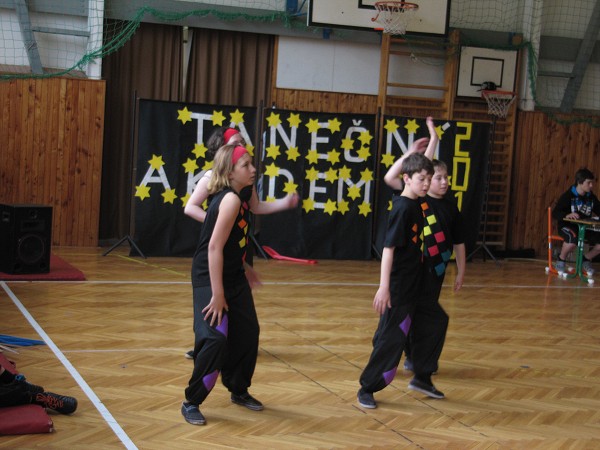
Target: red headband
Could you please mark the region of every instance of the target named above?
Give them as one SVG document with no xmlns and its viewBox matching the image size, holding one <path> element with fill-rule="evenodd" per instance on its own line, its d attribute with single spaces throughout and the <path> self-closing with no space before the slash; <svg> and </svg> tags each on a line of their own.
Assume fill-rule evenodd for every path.
<svg viewBox="0 0 600 450">
<path fill-rule="evenodd" d="M 237 134 L 239 134 L 239 132 L 237 129 L 233 128 L 229 128 L 225 130 L 223 134 L 224 140 L 224 144 L 228 144 L 231 138 Z"/>
<path fill-rule="evenodd" d="M 239 145 L 234 148 L 234 149 L 232 153 L 232 164 L 235 165 L 242 156 L 247 153 L 247 149 L 244 147 Z"/>
</svg>

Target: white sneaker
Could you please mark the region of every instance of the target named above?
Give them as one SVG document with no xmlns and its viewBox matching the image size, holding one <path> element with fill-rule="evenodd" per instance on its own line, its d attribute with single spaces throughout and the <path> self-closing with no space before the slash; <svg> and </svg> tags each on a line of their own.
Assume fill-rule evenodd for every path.
<svg viewBox="0 0 600 450">
<path fill-rule="evenodd" d="M 565 261 L 557 260 L 554 265 L 555 270 L 558 272 L 565 272 L 566 270 L 566 263 Z"/>
<path fill-rule="evenodd" d="M 586 272 L 587 276 L 590 277 L 594 274 L 594 269 L 593 269 L 591 261 L 583 261 L 582 265 L 582 269 Z"/>
</svg>

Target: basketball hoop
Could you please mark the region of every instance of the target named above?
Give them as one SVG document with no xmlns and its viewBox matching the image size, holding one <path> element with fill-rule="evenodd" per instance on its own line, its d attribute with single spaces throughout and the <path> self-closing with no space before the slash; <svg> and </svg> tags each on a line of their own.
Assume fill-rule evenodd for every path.
<svg viewBox="0 0 600 450">
<path fill-rule="evenodd" d="M 493 90 L 481 90 L 481 96 L 487 101 L 488 107 L 488 114 L 503 118 L 507 116 L 510 106 L 516 98 L 516 94 L 513 92 Z"/>
<path fill-rule="evenodd" d="M 375 2 L 374 6 L 377 11 L 377 15 L 370 20 L 379 24 L 383 30 L 383 32 L 395 35 L 404 35 L 406 32 L 408 24 L 410 23 L 419 7 L 417 4 L 413 3 L 398 1 L 382 1 L 378 2 Z"/>
</svg>

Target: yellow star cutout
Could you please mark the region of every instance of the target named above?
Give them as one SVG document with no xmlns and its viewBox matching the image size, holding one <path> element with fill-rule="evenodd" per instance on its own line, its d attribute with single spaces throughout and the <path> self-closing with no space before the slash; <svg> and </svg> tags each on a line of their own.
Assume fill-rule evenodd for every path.
<svg viewBox="0 0 600 450">
<path fill-rule="evenodd" d="M 175 193 L 175 189 L 166 189 L 164 193 L 162 194 L 161 194 L 164 200 L 164 203 L 168 203 L 173 204 L 175 199 L 177 198 L 176 194 Z"/>
<path fill-rule="evenodd" d="M 136 186 L 136 192 L 135 196 L 139 198 L 143 201 L 145 198 L 149 198 L 150 196 L 149 191 L 150 193 L 150 187 L 148 186 Z"/>
<path fill-rule="evenodd" d="M 343 148 L 345 150 L 352 150 L 354 146 L 354 140 L 349 138 L 346 138 L 342 140 L 342 143 L 341 148 Z"/>
<path fill-rule="evenodd" d="M 223 126 L 223 123 L 225 119 L 225 117 L 222 112 L 223 111 L 213 111 L 212 117 L 211 117 L 213 125 L 216 126 Z"/>
<path fill-rule="evenodd" d="M 291 113 L 288 119 L 287 120 L 291 128 L 298 128 L 301 123 L 301 119 L 299 114 Z"/>
<path fill-rule="evenodd" d="M 320 125 L 317 119 L 309 119 L 309 121 L 307 125 L 306 123 L 307 130 L 308 128 L 309 133 L 313 133 L 318 131 L 320 129 Z"/>
<path fill-rule="evenodd" d="M 310 181 L 315 181 L 319 178 L 318 177 L 319 172 L 313 167 L 310 168 L 310 169 L 306 171 L 306 175 L 305 178 Z"/>
<path fill-rule="evenodd" d="M 357 151 L 357 155 L 362 159 L 365 161 L 371 156 L 370 150 L 369 147 L 362 147 Z"/>
<path fill-rule="evenodd" d="M 349 180 L 351 177 L 351 169 L 344 165 L 343 167 L 339 169 L 338 174 L 339 179 L 345 180 Z"/>
<path fill-rule="evenodd" d="M 363 181 L 368 182 L 373 180 L 373 172 L 369 169 L 368 168 L 363 171 L 359 172 L 361 173 L 361 181 Z"/>
<path fill-rule="evenodd" d="M 316 149 L 312 149 L 307 152 L 306 159 L 312 164 L 316 164 L 318 160 L 318 153 Z"/>
<path fill-rule="evenodd" d="M 359 138 L 358 138 L 364 147 L 365 146 L 369 144 L 373 138 L 373 137 L 368 130 L 361 132 Z"/>
<path fill-rule="evenodd" d="M 270 146 L 266 148 L 267 156 L 268 157 L 274 159 L 275 159 L 281 154 L 279 150 L 279 146 L 277 145 L 270 145 Z"/>
<path fill-rule="evenodd" d="M 349 197 L 354 200 L 359 197 L 360 197 L 360 188 L 357 186 L 350 186 L 348 189 L 348 197 Z"/>
<path fill-rule="evenodd" d="M 188 110 L 185 106 L 182 110 L 178 110 L 178 120 L 179 120 L 184 124 L 187 122 L 192 120 L 191 117 L 192 112 Z"/>
<path fill-rule="evenodd" d="M 230 113 L 230 120 L 232 124 L 238 125 L 244 122 L 244 113 L 240 112 L 238 108 L 232 113 Z"/>
<path fill-rule="evenodd" d="M 393 120 L 386 120 L 386 124 L 384 127 L 387 132 L 388 130 L 388 133 L 392 133 L 396 131 L 399 127 L 399 125 L 397 124 L 395 119 L 391 119 Z"/>
<path fill-rule="evenodd" d="M 349 209 L 348 202 L 344 200 L 340 200 L 338 203 L 338 207 L 337 209 L 340 214 L 345 215 L 345 213 L 349 211 Z"/>
<path fill-rule="evenodd" d="M 153 169 L 156 170 L 160 169 L 165 163 L 162 159 L 162 156 L 158 156 L 153 154 L 152 159 L 148 161 L 148 162 Z"/>
<path fill-rule="evenodd" d="M 338 178 L 337 171 L 336 169 L 330 168 L 325 174 L 325 180 L 333 184 Z"/>
<path fill-rule="evenodd" d="M 444 129 L 443 131 L 441 124 L 440 126 L 435 127 L 435 130 L 439 140 L 441 140 L 444 133 Z"/>
<path fill-rule="evenodd" d="M 387 154 L 383 154 L 381 160 L 381 164 L 385 165 L 386 168 L 388 168 L 393 164 L 395 160 L 394 155 L 393 155 L 390 153 L 385 153 Z"/>
<path fill-rule="evenodd" d="M 312 199 L 308 198 L 303 200 L 303 204 L 302 207 L 305 211 L 307 213 L 315 209 L 314 206 L 314 202 Z"/>
<path fill-rule="evenodd" d="M 214 161 L 205 161 L 205 162 L 202 168 L 203 171 L 207 171 L 211 169 L 212 169 Z"/>
<path fill-rule="evenodd" d="M 410 119 L 411 120 L 408 120 L 406 126 L 405 124 L 405 129 L 409 131 L 407 132 L 410 134 L 414 134 L 419 129 L 419 125 L 416 123 L 416 119 Z"/>
<path fill-rule="evenodd" d="M 340 160 L 340 152 L 335 149 L 330 150 L 332 151 L 327 152 L 327 161 L 331 163 L 332 164 L 338 163 Z"/>
<path fill-rule="evenodd" d="M 197 168 L 198 170 L 198 166 L 196 162 L 197 161 L 188 158 L 186 162 L 187 163 L 182 164 L 185 170 L 185 173 L 194 173 Z"/>
<path fill-rule="evenodd" d="M 186 193 L 182 198 L 181 196 L 182 206 L 184 207 L 186 206 L 188 201 L 191 196 L 191 194 L 190 193 Z"/>
<path fill-rule="evenodd" d="M 284 192 L 288 194 L 292 194 L 296 192 L 297 190 L 298 185 L 290 181 L 289 181 L 284 184 L 283 192 Z"/>
<path fill-rule="evenodd" d="M 298 147 L 290 147 L 286 152 L 288 161 L 293 160 L 295 162 L 300 155 L 298 149 Z"/>
<path fill-rule="evenodd" d="M 201 158 L 199 157 L 205 158 L 206 156 L 207 147 L 202 143 L 198 144 L 197 142 L 194 146 L 194 150 L 192 152 L 196 157 L 197 158 Z"/>
<path fill-rule="evenodd" d="M 332 133 L 337 132 L 339 132 L 341 129 L 341 122 L 336 118 L 328 120 L 328 126 L 330 130 Z"/>
<path fill-rule="evenodd" d="M 267 119 L 268 126 L 274 128 L 275 128 L 282 123 L 280 119 L 280 114 L 276 114 L 272 112 Z"/>
<path fill-rule="evenodd" d="M 275 197 L 267 196 L 265 201 L 268 203 L 272 203 L 276 201 Z"/>
<path fill-rule="evenodd" d="M 246 148 L 248 153 L 250 156 L 254 156 L 254 151 L 255 147 L 254 146 L 250 144 L 246 144 L 245 148 Z"/>
<path fill-rule="evenodd" d="M 392 200 L 389 200 L 387 210 L 390 211 L 392 210 L 393 204 Z"/>
<path fill-rule="evenodd" d="M 359 213 L 365 216 L 366 218 L 371 211 L 371 207 L 369 203 L 365 202 L 363 202 L 359 207 Z"/>
<path fill-rule="evenodd" d="M 271 163 L 270 165 L 266 166 L 265 175 L 272 177 L 275 177 L 279 175 L 279 168 L 274 164 L 276 163 Z"/>
<path fill-rule="evenodd" d="M 332 199 L 328 199 L 324 207 L 324 212 L 330 215 L 331 217 L 336 210 L 336 202 L 331 200 Z"/>
</svg>

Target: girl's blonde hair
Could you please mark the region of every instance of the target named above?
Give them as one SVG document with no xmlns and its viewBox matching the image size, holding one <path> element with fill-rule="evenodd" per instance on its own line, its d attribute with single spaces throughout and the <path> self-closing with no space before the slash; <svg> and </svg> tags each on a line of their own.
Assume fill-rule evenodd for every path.
<svg viewBox="0 0 600 450">
<path fill-rule="evenodd" d="M 217 150 L 214 157 L 214 161 L 212 169 L 212 174 L 207 186 L 209 195 L 214 194 L 225 188 L 230 186 L 229 174 L 233 171 L 233 167 L 232 156 L 235 145 L 224 145 Z"/>
</svg>

